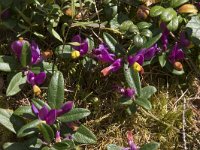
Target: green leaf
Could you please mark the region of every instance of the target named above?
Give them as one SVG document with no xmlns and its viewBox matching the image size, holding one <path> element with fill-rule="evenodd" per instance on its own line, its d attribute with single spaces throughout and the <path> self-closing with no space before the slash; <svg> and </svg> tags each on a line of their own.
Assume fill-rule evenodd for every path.
<svg viewBox="0 0 200 150">
<path fill-rule="evenodd" d="M 144 42 L 143 38 L 139 35 L 135 35 L 133 39 L 133 42 L 135 46 L 139 48 L 143 46 Z"/>
<path fill-rule="evenodd" d="M 160 64 L 162 68 L 163 67 L 165 66 L 167 61 L 167 57 L 165 52 L 164 52 L 158 57 L 159 61 Z"/>
<path fill-rule="evenodd" d="M 136 86 L 132 77 L 131 71 L 128 64 L 124 64 L 124 74 L 126 81 L 129 86 L 130 87 L 134 89 L 136 89 Z"/>
<path fill-rule="evenodd" d="M 74 141 L 79 142 L 77 143 L 90 144 L 95 144 L 97 140 L 95 135 L 87 128 L 83 125 L 80 125 L 80 126 L 76 132 L 73 136 Z"/>
<path fill-rule="evenodd" d="M 30 25 L 31 27 L 32 24 L 30 18 L 28 17 L 16 7 L 15 8 L 15 9 L 24 20 L 24 21 Z"/>
<path fill-rule="evenodd" d="M 3 147 L 4 150 L 28 150 L 28 148 L 25 144 L 17 142 L 11 143 L 13 142 L 8 142 L 4 144 Z"/>
<path fill-rule="evenodd" d="M 130 87 L 136 90 L 136 95 L 140 95 L 141 85 L 139 73 L 134 71 L 132 67 L 129 68 L 128 64 L 124 64 L 124 74 L 126 81 L 129 86 Z"/>
<path fill-rule="evenodd" d="M 175 69 L 173 69 L 172 72 L 173 74 L 178 75 L 183 75 L 185 73 L 184 70 L 179 71 Z"/>
<path fill-rule="evenodd" d="M 63 58 L 71 58 L 72 47 L 69 45 L 61 45 L 55 48 L 55 54 L 60 57 Z"/>
<path fill-rule="evenodd" d="M 58 120 L 62 121 L 63 122 L 70 122 L 74 121 L 79 120 L 88 116 L 89 114 L 90 116 L 90 111 L 87 109 L 79 108 L 75 108 L 73 109 L 69 112 L 59 117 L 58 116 Z"/>
<path fill-rule="evenodd" d="M 75 147 L 75 145 L 73 141 L 71 140 L 67 140 L 57 143 L 56 142 L 53 146 L 54 149 L 50 149 L 53 150 L 64 150 L 68 149 L 68 150 L 76 148 Z"/>
<path fill-rule="evenodd" d="M 147 99 L 139 98 L 138 97 L 135 101 L 136 104 L 148 110 L 151 110 L 152 108 L 152 106 L 149 100 Z"/>
<path fill-rule="evenodd" d="M 17 133 L 17 137 L 22 137 L 33 134 L 37 131 L 37 127 L 42 121 L 38 119 L 37 119 L 33 121 L 28 123 L 28 124 L 25 125 L 21 127 L 21 128 Z"/>
<path fill-rule="evenodd" d="M 43 62 L 35 66 L 32 66 L 31 71 L 32 71 L 36 74 L 38 74 L 43 71 L 46 73 L 52 74 L 53 72 L 58 70 L 56 65 L 52 63 L 48 62 L 42 61 Z"/>
<path fill-rule="evenodd" d="M 13 133 L 17 133 L 16 132 L 14 128 L 13 125 L 10 120 L 11 117 L 13 113 L 13 111 L 8 109 L 4 109 L 0 108 L 0 124 L 7 128 L 9 130 L 13 132 Z"/>
<path fill-rule="evenodd" d="M 153 86 L 147 86 L 141 89 L 141 93 L 140 98 L 144 99 L 148 99 L 158 90 Z"/>
<path fill-rule="evenodd" d="M 160 33 L 158 34 L 146 42 L 143 46 L 143 48 L 150 48 L 152 46 L 161 38 L 162 34 L 163 33 Z"/>
<path fill-rule="evenodd" d="M 122 150 L 122 147 L 120 147 L 114 144 L 110 144 L 108 145 L 107 146 L 107 150 Z"/>
<path fill-rule="evenodd" d="M 145 144 L 141 146 L 140 150 L 157 150 L 160 146 L 160 144 L 156 142 L 150 142 L 152 143 Z"/>
<path fill-rule="evenodd" d="M 130 26 L 134 24 L 133 23 L 131 20 L 127 20 L 125 21 L 120 25 L 119 30 L 120 32 L 125 33 L 129 30 Z M 137 27 L 137 26 L 136 25 L 136 27 Z"/>
<path fill-rule="evenodd" d="M 33 98 L 32 101 L 33 104 L 39 109 L 41 109 L 45 104 L 50 111 L 51 107 L 44 101 L 37 98 Z"/>
<path fill-rule="evenodd" d="M 123 51 L 123 47 L 109 34 L 105 32 L 103 33 L 103 37 L 106 43 L 109 47 L 112 52 L 115 53 L 120 53 L 124 54 L 126 52 Z"/>
<path fill-rule="evenodd" d="M 170 5 L 171 7 L 175 8 L 180 6 L 189 1 L 190 0 L 171 0 Z"/>
<path fill-rule="evenodd" d="M 147 22 L 140 22 L 136 24 L 138 25 L 137 26 L 139 30 L 146 29 L 147 29 L 152 26 L 152 24 Z"/>
<path fill-rule="evenodd" d="M 92 51 L 94 47 L 94 41 L 93 37 L 89 36 L 89 38 L 88 36 L 86 40 L 88 43 L 88 51 L 91 52 L 92 52 Z"/>
<path fill-rule="evenodd" d="M 141 36 L 142 34 L 143 36 L 151 38 L 153 34 L 152 34 L 151 30 L 147 29 L 143 29 L 141 32 Z"/>
<path fill-rule="evenodd" d="M 52 128 L 47 124 L 45 123 L 41 123 L 39 126 L 39 128 L 46 142 L 50 143 L 54 138 L 54 132 Z"/>
<path fill-rule="evenodd" d="M 167 28 L 171 31 L 176 31 L 178 29 L 179 23 L 179 18 L 177 17 L 175 17 L 168 23 Z"/>
<path fill-rule="evenodd" d="M 31 116 L 35 116 L 34 115 L 32 111 L 31 106 L 22 106 L 18 108 L 14 111 L 14 113 L 15 115 L 25 117 L 27 118 Z"/>
<path fill-rule="evenodd" d="M 135 34 L 139 34 L 139 30 L 137 26 L 134 24 L 133 24 L 129 27 L 128 32 L 126 35 L 130 36 L 130 33 L 133 34 L 131 33 Z"/>
<path fill-rule="evenodd" d="M 59 109 L 63 103 L 64 99 L 64 81 L 63 74 L 61 72 L 57 71 L 55 71 L 51 79 L 50 83 L 48 87 L 47 98 L 48 102 L 52 109 L 53 108 Z"/>
<path fill-rule="evenodd" d="M 134 101 L 130 98 L 125 97 L 121 97 L 119 100 L 120 104 L 125 105 L 131 105 L 133 102 Z"/>
<path fill-rule="evenodd" d="M 49 26 L 48 24 L 47 29 L 51 34 L 52 35 L 57 39 L 62 42 L 63 42 L 62 38 L 60 36 L 54 29 L 50 24 Z"/>
<path fill-rule="evenodd" d="M 173 18 L 177 16 L 177 12 L 172 8 L 167 8 L 162 12 L 161 16 L 161 20 L 165 22 L 168 22 L 172 20 Z"/>
<path fill-rule="evenodd" d="M 31 60 L 31 53 L 29 43 L 25 42 L 23 45 L 22 49 L 20 62 L 21 62 L 22 67 L 25 67 L 30 64 Z"/>
<path fill-rule="evenodd" d="M 156 17 L 162 14 L 165 9 L 161 6 L 155 6 L 151 8 L 150 11 L 150 16 L 152 17 Z"/>
<path fill-rule="evenodd" d="M 18 66 L 18 61 L 17 63 L 16 59 L 13 58 L 15 57 L 2 55 L 0 57 L 0 71 L 9 72 L 17 70 Z"/>
<path fill-rule="evenodd" d="M 200 33 L 199 35 L 200 31 L 200 17 L 198 16 L 193 16 L 189 22 L 188 22 L 186 26 L 187 28 L 187 32 L 191 37 L 194 44 L 199 46 L 200 48 Z"/>
<path fill-rule="evenodd" d="M 21 91 L 21 90 L 26 82 L 26 76 L 24 76 L 22 72 L 17 73 L 13 78 L 12 78 L 6 91 L 6 96 L 12 96 L 16 94 Z"/>
</svg>

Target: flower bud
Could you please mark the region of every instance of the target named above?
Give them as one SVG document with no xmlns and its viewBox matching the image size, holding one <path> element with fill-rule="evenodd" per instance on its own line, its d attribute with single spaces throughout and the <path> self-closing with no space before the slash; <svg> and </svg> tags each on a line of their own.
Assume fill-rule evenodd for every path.
<svg viewBox="0 0 200 150">
<path fill-rule="evenodd" d="M 181 62 L 176 61 L 176 63 L 175 61 L 173 66 L 175 67 L 173 68 L 179 71 L 183 70 L 183 64 L 182 66 Z"/>
<path fill-rule="evenodd" d="M 41 89 L 36 85 L 33 86 L 33 91 L 36 96 L 40 95 L 41 93 Z"/>
<path fill-rule="evenodd" d="M 56 133 L 56 137 L 55 141 L 56 143 L 61 142 L 60 131 L 57 131 Z"/>
<path fill-rule="evenodd" d="M 147 18 L 149 14 L 149 8 L 147 6 L 143 5 L 139 6 L 139 7 L 137 11 L 137 18 L 143 20 L 143 19 L 147 19 Z"/>
<path fill-rule="evenodd" d="M 197 14 L 198 12 L 197 8 L 192 4 L 186 4 L 182 6 L 178 9 L 178 13 L 186 13 Z"/>
<path fill-rule="evenodd" d="M 135 62 L 133 65 L 133 67 L 134 71 L 139 72 L 143 70 L 143 68 L 139 63 Z"/>
<path fill-rule="evenodd" d="M 52 57 L 53 53 L 53 51 L 48 49 L 46 51 L 42 52 L 42 55 L 44 59 L 47 59 Z"/>
<path fill-rule="evenodd" d="M 68 16 L 72 17 L 70 16 L 72 16 L 72 12 L 71 8 L 67 8 L 64 13 Z"/>
<path fill-rule="evenodd" d="M 78 59 L 76 58 L 80 57 L 80 52 L 76 50 L 73 50 L 71 53 L 72 60 L 73 59 Z"/>
</svg>

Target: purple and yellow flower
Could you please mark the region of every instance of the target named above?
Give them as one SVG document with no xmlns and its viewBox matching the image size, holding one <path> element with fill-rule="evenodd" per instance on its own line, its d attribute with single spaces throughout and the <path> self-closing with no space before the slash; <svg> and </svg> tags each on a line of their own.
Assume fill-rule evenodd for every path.
<svg viewBox="0 0 200 150">
<path fill-rule="evenodd" d="M 128 56 L 128 61 L 130 66 L 131 66 L 136 62 L 141 65 L 143 64 L 144 60 L 144 49 L 141 50 L 135 54 L 133 55 Z"/>
<path fill-rule="evenodd" d="M 18 60 L 19 61 L 20 61 L 22 52 L 23 45 L 26 44 L 29 46 L 30 46 L 31 54 L 31 60 L 30 65 L 35 65 L 42 61 L 44 59 L 41 56 L 39 47 L 38 46 L 33 40 L 31 43 L 31 44 L 27 41 L 22 38 L 18 38 L 20 39 L 15 41 L 11 44 L 11 48 L 13 52 L 16 56 Z"/>
<path fill-rule="evenodd" d="M 34 94 L 38 96 L 39 94 L 40 96 L 41 91 L 39 87 L 37 86 L 43 83 L 45 81 L 46 77 L 46 73 L 44 72 L 40 72 L 39 74 L 35 74 L 31 71 L 28 71 L 27 78 L 27 82 L 32 85 L 34 93 Z"/>
<path fill-rule="evenodd" d="M 100 61 L 108 63 L 110 63 L 114 62 L 115 55 L 111 53 L 108 52 L 108 47 L 103 43 L 98 45 L 100 46 L 99 47 L 93 50 L 93 54 L 95 58 L 96 58 Z"/>
<path fill-rule="evenodd" d="M 53 109 L 49 110 L 45 104 L 41 109 L 38 109 L 33 103 L 32 106 L 32 110 L 35 115 L 38 116 L 39 119 L 43 121 L 49 125 L 55 124 L 54 123 L 56 120 L 56 109 Z"/>
<path fill-rule="evenodd" d="M 135 94 L 135 90 L 132 88 L 119 88 L 119 92 L 125 97 L 129 98 L 133 98 Z"/>
<path fill-rule="evenodd" d="M 180 60 L 183 60 L 185 58 L 184 53 L 185 52 L 181 51 L 183 50 L 178 47 L 178 43 L 176 42 L 173 48 L 168 57 L 169 62 L 172 63 L 175 69 L 180 71 L 184 68 L 183 67 L 181 63 Z"/>
<path fill-rule="evenodd" d="M 73 59 L 80 57 L 78 56 L 82 56 L 85 55 L 88 51 L 88 41 L 86 39 L 82 39 L 80 35 L 76 35 L 72 38 L 72 42 L 77 42 L 81 45 L 77 46 L 72 46 L 74 50 L 73 49 L 71 56 L 72 54 L 72 58 L 75 58 Z"/>
<path fill-rule="evenodd" d="M 163 50 L 166 51 L 167 50 L 168 40 L 168 39 L 170 32 L 167 27 L 165 23 L 162 22 L 160 25 L 160 26 L 162 30 L 161 43 L 162 41 L 163 46 Z"/>
<path fill-rule="evenodd" d="M 121 68 L 122 64 L 122 59 L 120 58 L 116 60 L 111 64 L 111 65 L 105 68 L 100 72 L 105 76 L 109 75 L 111 72 L 115 72 Z"/>
</svg>

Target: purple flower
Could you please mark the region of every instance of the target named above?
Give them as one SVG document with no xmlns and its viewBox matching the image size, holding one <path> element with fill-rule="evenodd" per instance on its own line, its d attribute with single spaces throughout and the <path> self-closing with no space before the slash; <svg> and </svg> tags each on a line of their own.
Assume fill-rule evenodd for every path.
<svg viewBox="0 0 200 150">
<path fill-rule="evenodd" d="M 73 102 L 71 101 L 69 101 L 64 104 L 63 105 L 61 108 L 56 110 L 57 109 L 54 109 L 48 110 L 47 106 L 45 104 L 39 111 L 38 109 L 33 103 L 32 105 L 32 110 L 34 114 L 38 116 L 39 119 L 46 121 L 47 124 L 51 125 L 55 122 L 56 118 L 70 111 L 73 107 Z"/>
<path fill-rule="evenodd" d="M 48 124 L 50 125 L 54 124 L 54 123 L 56 119 L 56 111 L 55 109 L 49 110 L 48 109 L 46 105 L 44 105 L 39 111 L 33 103 L 32 105 L 32 110 L 34 114 L 38 116 L 39 119 L 44 121 Z"/>
<path fill-rule="evenodd" d="M 133 55 L 129 56 L 128 55 L 128 59 L 129 65 L 132 65 L 136 62 L 140 64 L 141 66 L 143 64 L 144 60 L 144 50 L 146 49 L 143 49 L 141 50 L 137 53 Z"/>
<path fill-rule="evenodd" d="M 111 72 L 115 72 L 119 69 L 120 69 L 122 64 L 120 63 L 122 63 L 122 59 L 120 58 L 116 60 L 111 64 L 111 65 L 105 68 L 100 72 L 105 76 L 111 73 Z"/>
<path fill-rule="evenodd" d="M 135 90 L 131 88 L 120 88 L 119 90 L 120 92 L 124 97 L 131 98 L 135 95 Z"/>
<path fill-rule="evenodd" d="M 56 138 L 55 139 L 56 143 L 61 142 L 60 131 L 56 131 Z"/>
<path fill-rule="evenodd" d="M 133 139 L 133 135 L 132 135 L 131 131 L 129 131 L 127 132 L 127 136 L 129 147 L 128 148 L 124 148 L 121 150 L 138 150 L 137 147 L 134 143 Z"/>
<path fill-rule="evenodd" d="M 43 83 L 45 81 L 46 77 L 46 73 L 45 72 L 41 72 L 38 74 L 37 75 L 32 72 L 33 71 L 28 71 L 27 78 L 27 82 L 33 86 L 35 85 L 39 85 Z"/>
<path fill-rule="evenodd" d="M 153 44 L 153 46 L 149 48 L 144 50 L 143 55 L 144 53 L 144 60 L 151 60 L 159 50 L 158 46 L 157 45 L 156 43 L 154 46 Z"/>
<path fill-rule="evenodd" d="M 28 44 L 30 46 L 31 54 L 31 65 L 33 65 L 37 64 L 43 60 L 42 56 L 41 58 L 40 50 L 37 44 L 33 41 L 32 41 L 31 45 L 28 41 L 24 40 L 23 39 L 23 38 L 18 39 L 20 40 L 15 41 L 11 44 L 11 48 L 14 53 L 17 57 L 20 62 L 22 50 L 24 44 Z"/>
<path fill-rule="evenodd" d="M 184 52 L 182 51 L 183 50 L 178 47 L 178 43 L 176 42 L 173 48 L 168 57 L 168 58 L 170 62 L 170 63 L 174 64 L 177 60 L 181 60 L 184 59 L 185 55 L 184 57 Z"/>
<path fill-rule="evenodd" d="M 187 38 L 186 40 L 186 36 L 184 32 L 181 32 L 180 35 L 180 43 L 179 43 L 181 47 L 185 48 L 189 46 L 190 44 L 190 42 Z"/>
<path fill-rule="evenodd" d="M 162 22 L 160 25 L 161 28 L 163 32 L 162 31 L 161 41 L 163 45 L 163 50 L 166 51 L 167 49 L 168 41 L 168 37 L 170 33 L 170 32 L 167 28 L 166 24 Z"/>
<path fill-rule="evenodd" d="M 34 65 L 39 63 L 42 59 L 40 52 L 40 50 L 37 44 L 36 44 L 33 40 L 30 46 L 31 52 L 31 64 Z"/>
<path fill-rule="evenodd" d="M 80 43 L 80 46 L 73 46 L 73 50 L 74 49 L 80 52 L 81 57 L 82 56 L 86 54 L 88 50 L 88 42 L 85 38 L 85 40 L 82 39 L 80 35 L 76 35 L 72 38 L 72 42 L 76 42 Z"/>
<path fill-rule="evenodd" d="M 93 50 L 93 53 L 94 57 L 103 62 L 105 62 L 112 63 L 114 60 L 115 55 L 108 52 L 108 47 L 103 43 L 98 45 L 100 46 L 99 47 Z"/>
<path fill-rule="evenodd" d="M 12 41 L 11 48 L 13 52 L 17 57 L 18 60 L 20 61 L 21 56 L 22 48 L 25 43 L 29 45 L 30 45 L 28 41 L 24 40 L 22 39 L 24 38 L 19 38 L 19 40 L 17 40 L 13 42 Z"/>
<path fill-rule="evenodd" d="M 59 108 L 57 111 L 57 116 L 60 116 L 70 111 L 73 107 L 73 101 L 68 101 L 64 104 L 63 105 L 60 110 Z"/>
</svg>

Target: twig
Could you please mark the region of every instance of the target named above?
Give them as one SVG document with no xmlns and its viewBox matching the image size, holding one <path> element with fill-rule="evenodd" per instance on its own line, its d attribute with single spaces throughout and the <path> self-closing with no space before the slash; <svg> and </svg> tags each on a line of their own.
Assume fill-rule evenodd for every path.
<svg viewBox="0 0 200 150">
<path fill-rule="evenodd" d="M 177 101 L 176 99 L 176 103 L 175 101 L 174 106 L 183 98 L 188 91 L 188 89 L 183 93 L 182 94 L 178 99 Z"/>
<path fill-rule="evenodd" d="M 182 129 L 183 127 L 182 131 L 184 146 L 184 150 L 187 150 L 186 134 L 185 131 L 186 121 L 185 117 L 186 103 L 186 98 L 184 96 L 185 91 L 184 94 L 182 90 L 181 91 L 181 92 L 183 96 L 183 108 L 182 121 Z"/>
</svg>

